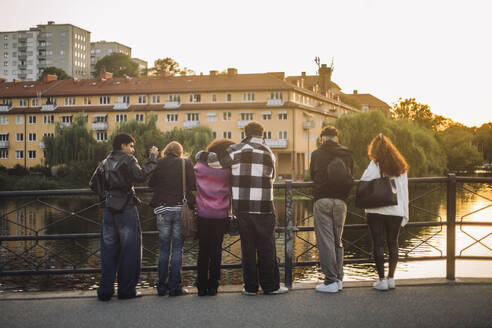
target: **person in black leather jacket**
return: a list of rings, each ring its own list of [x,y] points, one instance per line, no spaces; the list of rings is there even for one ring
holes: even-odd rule
[[[156,167],[156,160],[159,150],[153,146],[150,150],[150,160],[140,168],[137,159],[133,156],[135,140],[129,134],[118,134],[113,141],[113,150],[99,166],[95,171],[89,184],[92,190],[96,191],[104,201],[103,218],[101,229],[100,249],[101,255],[101,274],[100,285],[97,292],[99,301],[109,301],[114,293],[114,283],[116,272],[118,276],[118,298],[123,299],[132,298],[140,296],[136,289],[140,274],[141,266],[141,229],[136,205],[138,201],[135,195],[134,184],[138,182],[144,182]]]

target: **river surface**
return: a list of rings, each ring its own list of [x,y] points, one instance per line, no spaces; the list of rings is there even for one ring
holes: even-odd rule
[[[101,210],[92,204],[98,200],[91,196],[76,197],[75,196],[41,198],[37,201],[22,199],[2,200],[0,207],[0,234],[9,236],[63,234],[99,232]],[[71,240],[21,241],[3,242],[0,246],[0,270],[95,268],[99,267],[98,239],[78,239]],[[458,184],[457,203],[456,255],[492,257],[492,226],[460,226],[460,222],[492,221],[492,186],[488,184]],[[0,290],[37,290],[92,289],[97,288],[98,274],[76,274],[72,275],[52,275],[0,277]],[[433,183],[410,186],[410,222],[437,222],[446,221],[446,184]],[[400,257],[442,256],[446,254],[446,226],[440,225],[431,227],[404,227],[400,233]],[[399,261],[396,274],[397,279],[409,278],[446,277],[446,260],[431,261]],[[357,230],[346,228],[343,235],[346,259],[368,258],[371,253],[371,243],[367,228]],[[294,238],[294,262],[318,261],[318,251],[312,246],[316,243],[314,232],[297,232]],[[463,260],[456,263],[456,277],[492,277],[492,260],[484,261]],[[298,227],[313,227],[312,201],[303,196],[302,192],[295,192],[294,221]],[[373,264],[345,264],[345,280],[371,280],[377,277]],[[156,266],[158,253],[158,237],[153,235],[143,238],[143,266]],[[224,241],[223,264],[240,264],[240,244],[237,239],[226,235]],[[298,266],[294,270],[294,282],[322,280],[319,266]],[[149,207],[141,205],[140,216],[143,231],[156,231],[155,220]],[[187,240],[182,265],[195,265],[198,249],[195,241]],[[345,225],[365,223],[363,213],[352,205],[353,199],[348,199],[349,211]],[[242,280],[241,269],[222,270],[222,284],[239,284]],[[285,203],[281,197],[275,200],[279,226],[285,225]],[[156,272],[143,272],[140,285],[144,287],[152,286],[156,280]],[[284,236],[280,232],[277,236],[277,255],[280,262],[284,262]],[[195,279],[195,271],[183,271],[183,280],[185,285],[191,286]],[[148,201],[150,195],[144,195],[143,200]]]

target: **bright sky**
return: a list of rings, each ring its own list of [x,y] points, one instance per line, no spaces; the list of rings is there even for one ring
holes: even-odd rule
[[[418,102],[429,104],[433,112],[470,126],[492,121],[492,98],[490,94],[492,71],[492,0],[456,0],[320,0],[261,0],[236,1],[226,0],[178,0],[174,1],[128,0],[91,0],[77,1],[55,0],[1,1],[0,31],[25,29],[52,20],[58,23],[69,23],[91,31],[91,41],[116,41],[132,47],[132,56],[147,60],[150,68],[156,58],[172,57],[182,66],[207,74],[211,70],[222,70],[233,66],[241,73],[259,73],[271,71],[283,71],[288,75],[299,75],[303,71],[313,75],[316,71],[314,57],[319,56],[323,63],[330,64],[333,57],[335,69],[332,78],[347,94],[356,89],[361,93],[370,93],[392,105],[399,98],[415,97]]]

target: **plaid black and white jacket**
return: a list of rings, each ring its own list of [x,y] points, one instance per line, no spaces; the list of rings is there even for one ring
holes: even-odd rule
[[[228,147],[225,155],[219,159],[215,153],[200,152],[196,156],[197,159],[208,164],[211,168],[231,168],[231,173],[232,177],[231,181],[233,205],[235,212],[240,213],[246,213],[261,214],[274,213],[273,198],[273,182],[275,178],[275,157],[269,147],[265,145],[262,138],[256,137],[250,137],[245,139],[240,143],[232,145]]]

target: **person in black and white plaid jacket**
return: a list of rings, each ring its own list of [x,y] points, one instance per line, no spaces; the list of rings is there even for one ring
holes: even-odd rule
[[[197,159],[214,168],[231,168],[233,209],[239,220],[239,228],[241,243],[244,289],[243,293],[247,295],[256,295],[260,284],[265,294],[279,294],[288,292],[287,288],[281,287],[277,261],[274,233],[275,219],[273,200],[273,182],[275,178],[275,157],[273,153],[263,140],[264,127],[259,123],[253,120],[244,127],[246,138],[240,143],[229,146],[224,156],[218,159],[215,153],[201,152],[197,154]],[[257,275],[256,258],[258,252],[259,280]]]

